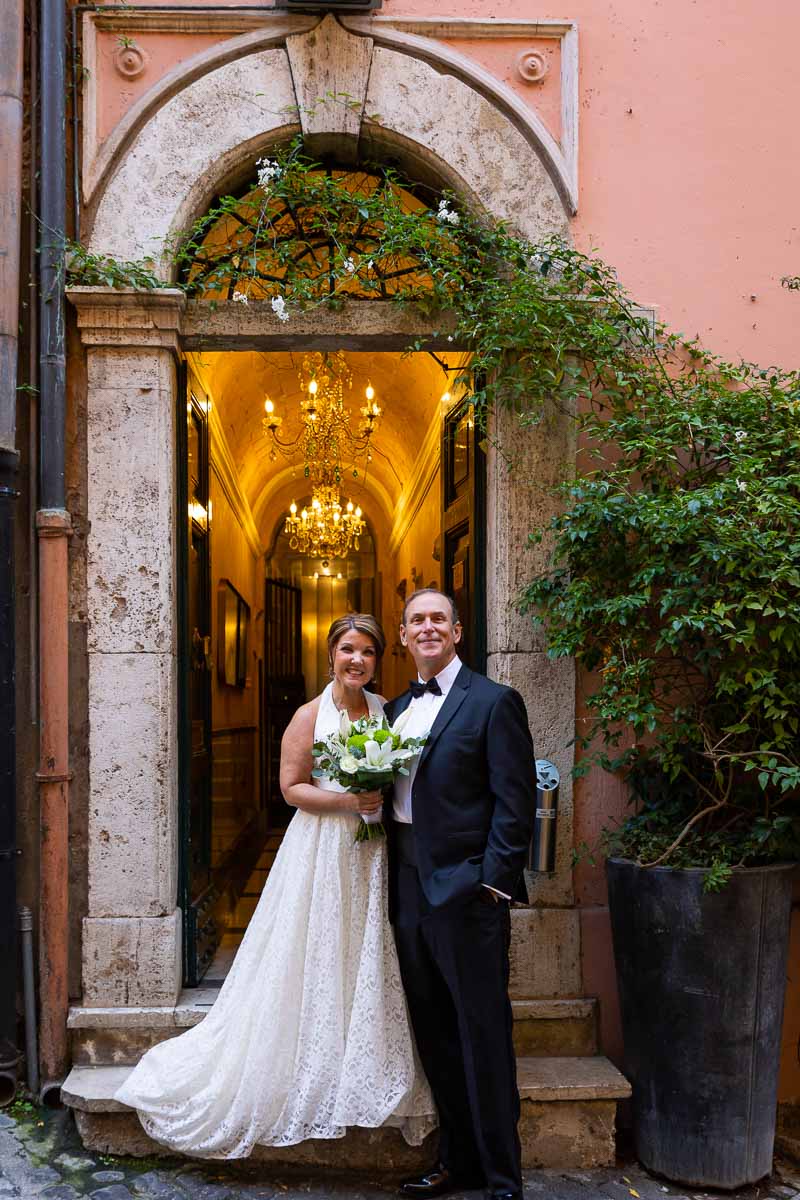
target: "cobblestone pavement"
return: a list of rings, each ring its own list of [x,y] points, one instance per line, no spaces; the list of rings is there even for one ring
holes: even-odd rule
[[[138,1200],[305,1200],[309,1197],[331,1197],[335,1200],[386,1200],[394,1192],[394,1180],[329,1178],[322,1176],[276,1174],[263,1167],[208,1165],[198,1166],[179,1160],[118,1158],[84,1151],[68,1111],[41,1110],[23,1102],[0,1114],[0,1200]],[[778,1161],[770,1178],[733,1194],[688,1190],[653,1177],[634,1162],[622,1157],[614,1168],[591,1170],[546,1170],[525,1172],[525,1200],[718,1200],[800,1200],[800,1166]],[[482,1193],[469,1191],[452,1200],[482,1200]]]

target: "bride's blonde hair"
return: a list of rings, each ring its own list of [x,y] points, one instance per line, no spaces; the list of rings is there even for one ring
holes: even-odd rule
[[[346,632],[357,631],[367,636],[373,641],[376,651],[376,672],[379,667],[386,645],[386,638],[381,626],[375,617],[370,614],[348,614],[335,620],[331,625],[328,633],[327,642],[329,667],[332,671],[334,654],[338,642]]]

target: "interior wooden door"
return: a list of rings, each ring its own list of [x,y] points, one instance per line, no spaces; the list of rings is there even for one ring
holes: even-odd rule
[[[486,659],[485,594],[485,524],[486,460],[476,432],[473,408],[466,401],[450,410],[444,419],[442,441],[442,547],[443,589],[455,599],[463,627],[463,634],[459,652],[463,661],[478,671],[484,671]]]
[[[306,700],[302,661],[301,620],[302,616],[302,594],[300,588],[279,580],[267,579],[265,585],[264,718],[263,727],[268,823],[271,829],[285,828],[292,813],[283,799],[279,784],[280,748],[283,734],[294,712]]]

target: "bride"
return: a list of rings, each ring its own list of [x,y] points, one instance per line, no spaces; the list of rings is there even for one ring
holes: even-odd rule
[[[148,1050],[114,1098],[135,1109],[148,1136],[176,1151],[202,1158],[246,1157],[255,1145],[288,1146],[310,1138],[341,1138],[349,1126],[397,1126],[408,1143],[418,1145],[437,1123],[432,1098],[416,1055],[387,910],[387,870],[385,838],[353,844],[359,813],[376,813],[382,804],[380,792],[351,794],[329,779],[311,781],[312,744],[338,729],[342,711],[353,721],[368,714],[382,716],[382,698],[364,690],[377,671],[385,645],[384,633],[374,617],[360,613],[334,620],[327,639],[332,679],[321,695],[297,710],[282,740],[280,780],[284,797],[296,810],[229,974],[212,1009],[199,1025]]]

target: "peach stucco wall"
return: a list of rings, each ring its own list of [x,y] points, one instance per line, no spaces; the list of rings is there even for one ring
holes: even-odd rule
[[[535,0],[469,0],[443,6],[430,0],[384,0],[382,15],[396,17],[552,18],[579,22],[579,209],[570,226],[576,243],[610,261],[638,302],[655,307],[666,322],[729,356],[794,367],[800,357],[800,296],[781,288],[781,276],[800,272],[800,157],[796,130],[800,101],[800,77],[795,60],[800,31],[800,6],[793,0],[740,0],[734,5],[690,0],[572,0],[545,6]],[[448,42],[505,82],[538,113],[555,136],[560,136],[559,43],[461,38]],[[185,33],[150,34],[140,39],[149,61],[148,74],[132,84],[115,71],[113,38],[102,38],[97,65],[98,135],[101,140],[142,91],[177,63],[226,35],[193,32],[188,14]],[[620,1041],[604,886],[600,870],[585,865],[576,872],[576,896],[582,912],[585,989],[600,996],[604,1049],[618,1057]],[[621,793],[614,780],[593,776],[576,786],[576,841],[591,840],[606,814],[622,809]],[[800,980],[796,979],[800,921],[795,921],[793,943],[795,954],[787,1002],[781,1097],[800,1099]],[[527,44],[550,58],[550,71],[542,84],[523,84],[515,73],[515,59]]]
[[[573,222],[574,239],[583,249],[595,249],[614,266],[639,302],[658,306],[661,317],[688,334],[698,333],[713,350],[769,363],[795,365],[800,357],[797,334],[800,300],[779,285],[782,276],[800,269],[797,205],[800,181],[796,112],[800,111],[800,74],[796,71],[793,48],[800,33],[800,7],[788,0],[742,0],[734,6],[683,0],[571,0],[563,5],[520,0],[492,3],[470,0],[443,8],[426,0],[386,0],[382,12],[392,15],[575,19],[579,27],[580,80],[579,211]],[[484,44],[480,53],[487,67],[500,76],[519,51],[518,43]]]

